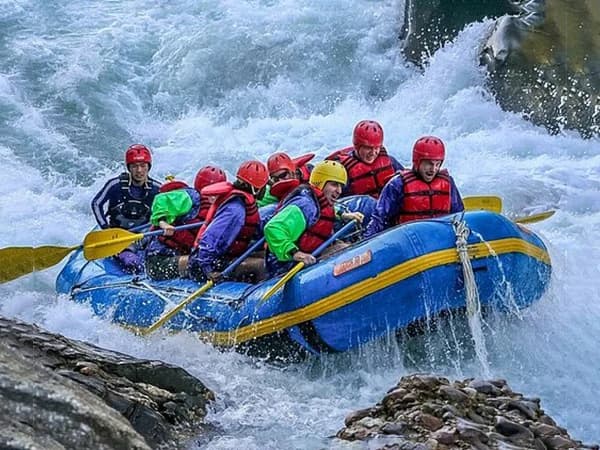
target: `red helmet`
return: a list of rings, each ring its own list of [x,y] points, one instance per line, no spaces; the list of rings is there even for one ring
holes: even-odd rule
[[[141,144],[133,144],[126,150],[125,155],[125,159],[126,165],[141,162],[148,163],[150,167],[152,163],[152,158],[150,150],[145,146]]]
[[[281,152],[277,152],[272,155],[268,158],[267,165],[269,175],[271,175],[275,172],[282,170],[287,170],[291,172],[295,172],[297,167],[293,160],[285,153]]]
[[[424,159],[435,160],[445,160],[445,148],[443,142],[438,138],[434,136],[423,136],[416,141],[413,147],[413,169],[418,169],[421,161]]]
[[[267,184],[269,176],[267,167],[262,162],[254,160],[248,161],[241,164],[236,175],[240,180],[249,184],[257,189],[262,189]]]
[[[195,190],[199,192],[205,187],[212,184],[220,182],[226,181],[226,176],[223,170],[217,167],[213,166],[206,166],[199,169],[195,177],[194,184]]]
[[[378,122],[370,120],[362,120],[355,126],[353,134],[353,144],[356,150],[357,148],[362,145],[373,147],[380,147],[383,143],[383,130],[381,126]]]

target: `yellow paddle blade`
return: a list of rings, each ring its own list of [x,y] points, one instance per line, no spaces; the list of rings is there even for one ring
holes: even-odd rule
[[[290,279],[305,266],[303,262],[299,262],[283,277],[264,294],[261,298],[259,303],[265,302],[267,300],[273,295],[282,287],[286,284],[289,279]]]
[[[463,198],[463,203],[466,211],[481,210],[485,210],[497,213],[500,213],[502,210],[502,199],[497,196],[471,196]]]
[[[105,230],[92,231],[86,235],[83,243],[84,257],[88,260],[94,260],[116,255],[133,243],[145,237],[143,233],[135,233],[119,228],[110,228]]]
[[[204,285],[194,292],[187,297],[176,306],[166,313],[165,313],[153,324],[147,328],[140,330],[140,335],[147,335],[153,332],[159,328],[185,307],[187,305],[208,290],[214,285],[213,281],[209,280]]]
[[[59,263],[66,256],[74,250],[80,248],[80,246],[65,247],[55,246],[42,246],[40,247],[11,247],[0,249],[0,283],[2,283],[10,281],[32,272],[46,269]]]
[[[528,216],[520,217],[513,220],[516,223],[525,224],[538,222],[546,219],[554,215],[556,211],[554,210],[551,210],[536,214],[535,214]]]

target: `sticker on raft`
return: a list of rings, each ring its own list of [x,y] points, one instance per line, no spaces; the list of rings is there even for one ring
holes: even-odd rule
[[[333,276],[338,276],[355,269],[370,262],[372,259],[372,250],[368,250],[361,254],[357,255],[350,259],[335,265],[333,271]]]

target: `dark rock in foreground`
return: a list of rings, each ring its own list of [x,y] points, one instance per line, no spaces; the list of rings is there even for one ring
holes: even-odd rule
[[[369,448],[378,448],[412,450],[474,448],[479,450],[492,449],[514,450],[519,449],[553,450],[579,448],[599,448],[585,444],[571,438],[566,430],[557,425],[541,408],[539,399],[526,397],[511,390],[504,380],[485,381],[470,379],[450,383],[446,378],[423,375],[406,376],[374,407],[354,412],[345,419],[345,427],[337,433],[337,437],[346,440],[369,441]]]
[[[187,440],[201,433],[207,402],[214,399],[213,393],[198,380],[182,369],[159,361],[141,360],[46,332],[33,325],[0,318],[0,448],[21,449],[62,449],[67,448],[122,449],[183,448]]]
[[[479,2],[460,0],[405,0],[405,22],[400,37],[403,41],[403,50],[408,60],[420,65],[425,65],[429,57],[447,42],[453,40],[465,26],[486,17],[497,19],[495,27],[481,50],[481,64],[487,68],[490,75],[488,86],[503,109],[519,113],[536,124],[544,126],[552,133],[560,133],[566,130],[576,130],[584,137],[600,136],[600,40],[598,30],[600,23],[600,3],[596,0],[483,0]]]

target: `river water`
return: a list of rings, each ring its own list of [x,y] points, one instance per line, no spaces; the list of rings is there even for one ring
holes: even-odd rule
[[[143,142],[154,150],[153,176],[159,179],[170,173],[190,181],[200,165],[219,164],[232,176],[241,161],[286,149],[294,156],[311,151],[321,156],[350,143],[353,125],[365,117],[382,122],[387,150],[402,162],[409,164],[412,144],[422,134],[437,134],[447,143],[447,166],[465,195],[500,194],[506,214],[518,216],[556,208],[557,212],[551,219],[530,226],[548,243],[554,267],[552,286],[540,302],[519,313],[486,316],[482,331],[487,358],[485,365],[477,358],[466,322],[457,317],[421,336],[373,343],[358,351],[279,366],[235,353],[221,353],[190,335],[137,337],[93,315],[90,309],[55,295],[54,280],[61,265],[0,285],[0,314],[38,324],[52,331],[141,357],[160,359],[182,366],[214,388],[219,399],[207,419],[223,431],[213,440],[197,442],[199,449],[353,448],[332,438],[349,411],[373,404],[405,374],[421,370],[453,377],[504,377],[514,389],[542,399],[542,407],[577,438],[591,443],[600,441],[600,361],[597,344],[600,339],[600,142],[567,132],[555,137],[516,114],[502,111],[485,87],[485,72],[477,65],[479,49],[493,22],[472,23],[455,40],[433,54],[423,71],[404,61],[397,36],[403,19],[403,1],[333,0],[271,0],[71,1],[0,0],[0,211],[0,247],[49,244],[68,245],[78,244],[94,224],[88,203],[107,178],[123,169],[122,154],[130,143]]]

